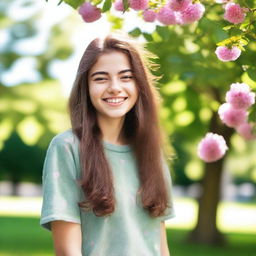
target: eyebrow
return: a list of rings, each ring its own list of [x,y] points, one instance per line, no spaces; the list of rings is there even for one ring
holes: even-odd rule
[[[103,71],[99,71],[94,73],[89,77],[92,77],[96,75],[101,75],[99,74],[103,75],[107,75],[109,73],[104,71]],[[130,69],[124,69],[126,70],[122,70],[118,72],[118,74],[122,74],[128,72],[134,72]]]

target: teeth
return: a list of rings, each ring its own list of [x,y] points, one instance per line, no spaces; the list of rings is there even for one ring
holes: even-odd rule
[[[124,101],[124,98],[120,98],[118,99],[106,99],[107,102],[112,103],[119,103]]]

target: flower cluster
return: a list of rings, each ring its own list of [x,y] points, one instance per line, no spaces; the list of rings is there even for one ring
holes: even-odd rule
[[[247,84],[243,83],[234,83],[230,85],[230,89],[226,94],[226,103],[222,104],[219,108],[218,112],[221,120],[225,124],[229,127],[233,128],[245,139],[249,140],[255,138],[253,134],[253,127],[252,123],[248,123],[248,108],[252,106],[255,102],[255,93],[251,92],[250,88]]]
[[[157,20],[161,23],[165,25],[171,25],[178,24],[183,25],[190,24],[201,19],[205,11],[205,7],[200,3],[197,3],[193,4],[191,0],[170,0],[167,4],[161,7],[158,11],[159,12],[152,11],[156,13],[154,14],[156,15],[153,14]],[[148,9],[147,11],[143,13],[144,17],[144,20],[147,21],[145,17],[145,13],[147,14]]]
[[[247,84],[243,83],[234,83],[230,85],[230,90],[226,94],[226,103],[222,104],[219,108],[218,113],[223,123],[230,127],[234,128],[245,140],[249,140],[256,139],[256,136],[253,132],[254,124],[248,122],[248,108],[252,106],[255,102],[255,93],[251,92],[250,88]],[[226,144],[225,139],[220,135],[211,133],[207,133],[205,137],[199,142],[197,151],[198,155],[203,161],[208,162],[213,162],[218,160],[222,158],[228,148]]]
[[[145,21],[150,22],[157,20],[162,24],[165,25],[173,25],[178,24],[183,25],[190,24],[201,19],[205,11],[205,7],[200,3],[192,3],[192,0],[170,0],[170,1],[159,9],[160,10],[147,9],[143,12],[143,16]]]
[[[144,21],[149,22],[159,21],[162,25],[173,25],[178,24],[183,25],[190,24],[201,19],[205,11],[205,7],[200,3],[192,3],[192,0],[170,0],[165,4],[160,6],[158,5],[154,7],[149,7],[149,0],[128,0],[129,9],[130,8],[136,11],[141,11]],[[90,2],[86,2],[79,7],[79,13],[82,17],[85,22],[93,22],[101,17],[101,9],[95,6]],[[115,10],[122,12],[125,10],[123,0],[115,0],[113,4]]]
[[[241,53],[241,49],[244,49],[240,46],[244,46],[241,39],[240,41],[238,37],[237,42],[231,42],[228,40],[224,40],[227,42],[223,44],[218,44],[221,46],[218,46],[215,52],[217,56],[218,59],[224,62],[230,61],[234,61],[240,57]],[[223,7],[225,11],[224,14],[224,19],[233,24],[238,24],[243,23],[246,17],[246,13],[250,10],[249,9],[242,7],[238,4],[236,4],[230,1],[222,1],[218,2],[224,4]]]
[[[207,133],[205,137],[202,139],[198,145],[198,156],[204,161],[210,163],[208,162],[213,162],[218,160],[222,158],[228,148],[226,144],[226,142],[223,136],[217,134],[211,133]]]
[[[143,18],[145,22],[157,22],[165,26],[172,25],[184,25],[191,24],[201,19],[205,12],[205,7],[200,2],[200,0],[78,0],[61,0],[60,3],[64,2],[76,9],[77,9],[82,18],[85,22],[93,22],[101,18],[102,14],[111,11],[111,8],[123,13],[132,9],[137,12],[139,16]],[[256,8],[248,5],[250,4],[242,3],[241,5],[234,0],[214,0],[216,4],[221,4],[223,8],[222,18],[230,23],[222,29],[229,30],[230,36],[217,44],[218,46],[215,52],[216,55],[219,60],[225,62],[237,60],[241,56],[241,51],[245,51],[244,46],[250,42],[251,38],[255,38],[254,28]]]

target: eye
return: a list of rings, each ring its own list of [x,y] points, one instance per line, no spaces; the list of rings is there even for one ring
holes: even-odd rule
[[[122,76],[121,79],[124,80],[128,80],[133,79],[133,76],[131,75],[124,75],[126,76]]]
[[[107,80],[107,78],[103,77],[98,77],[93,80],[94,81],[100,81]]]

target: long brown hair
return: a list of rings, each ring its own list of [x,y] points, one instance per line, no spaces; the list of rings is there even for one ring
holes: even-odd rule
[[[96,216],[102,216],[110,214],[115,210],[115,200],[112,173],[108,162],[105,156],[102,141],[102,134],[97,122],[96,111],[90,100],[88,88],[88,75],[89,71],[101,55],[107,52],[116,51],[121,51],[127,55],[131,65],[138,90],[138,99],[134,106],[126,115],[123,128],[125,138],[133,148],[137,163],[140,182],[140,187],[137,194],[143,207],[154,217],[161,216],[168,206],[168,194],[163,172],[163,157],[166,153],[164,147],[165,143],[162,129],[160,129],[158,111],[160,104],[160,97],[155,84],[155,77],[151,74],[150,69],[152,65],[148,57],[154,56],[137,43],[130,38],[124,38],[119,35],[117,36],[112,34],[102,39],[97,38],[90,43],[86,49],[82,57],[79,65],[77,75],[69,99],[68,109],[70,116],[73,133],[77,136],[80,142],[80,160],[82,172],[81,181],[81,185],[87,200],[78,204],[84,210],[92,209]]]

